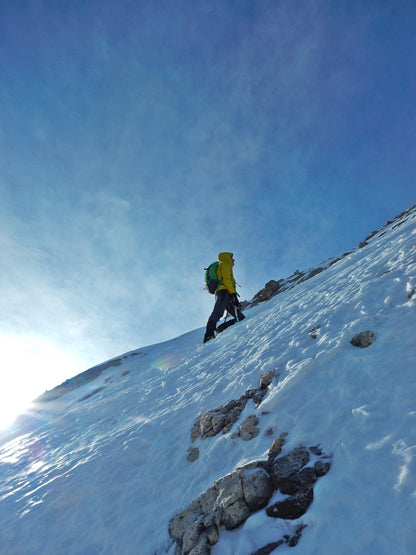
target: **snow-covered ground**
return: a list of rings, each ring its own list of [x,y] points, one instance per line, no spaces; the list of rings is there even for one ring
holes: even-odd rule
[[[297,547],[280,546],[275,553],[328,554],[416,554],[416,292],[416,225],[416,209],[389,224],[369,242],[318,275],[245,312],[246,319],[203,346],[201,328],[168,342],[143,348],[122,357],[120,365],[107,368],[96,379],[47,404],[41,410],[0,435],[0,553],[10,555],[104,554],[131,555],[175,552],[168,533],[169,520],[218,479],[244,463],[266,457],[274,436],[288,432],[284,452],[301,443],[308,446],[320,444],[325,453],[333,456],[330,472],[316,483],[313,504],[299,521],[285,521],[268,517],[264,509],[253,515],[237,531],[221,531],[219,543],[212,550],[213,555],[248,554],[280,537],[298,522],[307,524]],[[260,407],[256,410],[251,400],[231,432],[192,443],[200,449],[199,459],[192,463],[187,460],[191,428],[198,415],[231,399],[237,399],[249,388],[258,388],[259,376],[273,369],[279,373]],[[261,433],[249,442],[230,437],[245,417],[253,412],[259,416]],[[358,332],[368,330],[376,334],[375,344],[363,349],[352,346],[349,340]],[[309,331],[319,325],[314,340]],[[273,427],[273,436],[264,433]]]

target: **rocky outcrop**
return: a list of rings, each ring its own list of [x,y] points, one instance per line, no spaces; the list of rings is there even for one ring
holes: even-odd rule
[[[207,411],[198,417],[193,426],[191,432],[191,441],[193,442],[200,437],[204,439],[215,436],[220,433],[227,433],[238,420],[248,401],[252,399],[256,408],[260,405],[266,394],[273,380],[277,375],[275,369],[261,376],[260,381],[259,388],[253,389],[249,389],[237,400],[231,400],[216,408]],[[237,435],[241,435],[244,439],[248,440],[248,435],[253,434],[253,424],[257,417],[253,415],[249,419]],[[254,426],[258,425],[258,419]],[[250,438],[255,437],[257,433]]]
[[[242,309],[253,306],[266,301],[278,294],[294,287],[298,284],[310,279],[345,258],[352,254],[355,250],[351,250],[344,253],[340,256],[336,258],[327,260],[317,267],[303,272],[296,270],[289,278],[277,280],[271,280],[265,284],[264,288],[255,294],[251,301],[242,301]],[[377,236],[381,237],[385,232],[385,228],[391,224],[394,229],[405,223],[410,218],[416,217],[414,213],[416,205],[399,214],[393,221],[387,221],[383,227],[370,233],[363,241],[359,243],[357,248],[361,249],[367,246],[372,239]]]
[[[254,306],[260,303],[268,300],[277,294],[281,288],[284,280],[274,281],[276,280],[271,280],[266,283],[264,288],[257,293],[253,298],[251,302],[253,307]]]
[[[300,518],[307,510],[313,499],[313,487],[318,478],[328,472],[330,467],[330,458],[324,455],[319,448],[299,446],[284,456],[280,456],[286,433],[274,440],[266,460],[255,461],[236,470],[218,480],[180,513],[171,520],[169,527],[170,535],[177,545],[176,554],[183,555],[209,554],[212,546],[219,542],[221,529],[233,530],[239,527],[254,513],[267,507],[266,512],[269,517],[291,520]],[[288,535],[265,547],[256,553],[267,553],[270,546],[285,543],[295,546],[299,539],[303,525],[294,529],[293,534]],[[277,489],[288,497],[276,503],[269,505],[273,495]],[[314,465],[310,462],[314,458]]]

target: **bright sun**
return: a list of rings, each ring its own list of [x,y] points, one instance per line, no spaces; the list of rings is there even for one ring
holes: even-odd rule
[[[1,364],[2,368],[0,380],[0,430],[13,423],[17,416],[29,408],[32,401],[47,389],[51,389],[66,379],[82,371],[80,367],[80,361],[63,350],[52,345],[42,338],[10,336],[0,336],[0,342]]]

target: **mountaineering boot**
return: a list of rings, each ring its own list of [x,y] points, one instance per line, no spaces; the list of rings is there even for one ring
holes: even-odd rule
[[[215,335],[210,335],[206,333],[203,340],[203,343],[205,343],[214,338],[215,338]]]
[[[234,317],[234,319],[224,322],[218,326],[217,325],[216,332],[219,333],[220,333],[232,325],[233,325],[236,323],[236,319]]]

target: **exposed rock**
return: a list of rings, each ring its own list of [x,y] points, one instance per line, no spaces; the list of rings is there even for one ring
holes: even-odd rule
[[[253,513],[266,507],[266,512],[270,517],[286,519],[296,519],[303,515],[313,500],[313,486],[319,476],[328,472],[330,465],[329,460],[318,447],[307,448],[303,446],[298,446],[286,455],[279,457],[287,433],[282,435],[273,442],[266,461],[260,460],[249,463],[216,481],[183,511],[172,519],[168,531],[177,544],[176,555],[202,555],[209,554],[212,546],[218,543],[221,529],[232,530],[242,525]],[[286,544],[292,546],[297,544],[304,524],[296,528],[294,534],[288,535],[256,552],[261,554],[269,553],[279,545]],[[291,496],[267,508],[277,486],[282,493],[286,493]],[[311,453],[320,457],[315,463],[314,467],[307,466]]]
[[[304,515],[313,500],[313,488],[311,487],[295,495],[268,507],[266,511],[268,516],[278,518],[294,520],[299,518]]]
[[[207,537],[210,545],[212,546],[219,542],[219,534],[218,529],[216,525],[212,525],[207,528]]]
[[[222,523],[226,529],[231,530],[238,528],[242,524],[247,520],[251,513],[249,507],[243,499],[239,499],[231,505],[227,506],[223,513],[222,519]]]
[[[279,541],[267,544],[266,546],[255,551],[252,555],[268,555],[278,547],[286,542],[283,539],[279,540]]]
[[[192,428],[191,433],[191,441],[193,442],[201,435],[200,420],[201,417],[199,417],[195,422]]]
[[[314,470],[317,477],[321,477],[327,474],[329,471],[331,464],[328,460],[324,460],[320,459],[320,460],[316,461],[314,466]]]
[[[266,283],[264,289],[261,290],[254,296],[251,304],[254,306],[271,298],[277,294],[282,284],[283,280],[275,281],[276,280],[271,280]]]
[[[313,277],[314,277],[325,270],[325,268],[323,267],[318,267],[309,272],[309,274],[308,274],[299,281],[302,282],[312,278]]]
[[[199,453],[200,455],[199,449],[197,448],[190,447],[188,450],[188,454],[187,458],[190,462],[194,462],[195,461],[199,458]]]
[[[260,420],[254,415],[249,415],[240,426],[239,431],[239,435],[244,441],[248,441],[252,439],[258,435],[260,430],[257,426]]]
[[[287,455],[276,459],[271,466],[271,475],[276,487],[278,487],[282,479],[287,478],[295,474],[304,466],[309,462],[310,457],[308,449],[302,446],[298,446],[291,452]]]
[[[317,481],[318,477],[312,467],[305,467],[297,473],[291,477],[283,478],[280,482],[279,486],[279,490],[284,494],[293,495],[300,491],[311,488],[314,484]]]
[[[300,524],[300,525],[296,527],[295,532],[294,534],[289,537],[288,536],[287,542],[290,548],[291,547],[295,547],[297,544],[301,536],[302,532],[302,531],[308,526],[304,524]]]
[[[245,471],[242,478],[242,484],[244,497],[251,512],[255,512],[267,506],[267,505],[273,494],[274,489],[273,483],[268,473],[263,468],[259,468],[253,471]]]
[[[219,407],[210,410],[201,415],[195,422],[191,431],[191,440],[195,441],[200,435],[203,439],[214,436],[221,432],[225,433],[230,430],[232,426],[238,419],[241,413],[244,409],[248,400],[248,397],[243,396],[237,401],[230,401]]]
[[[206,531],[205,532],[204,530],[198,538],[197,542],[193,548],[188,552],[187,551],[187,555],[210,555],[211,551],[211,546],[210,546]],[[184,554],[186,553],[184,550]]]
[[[203,439],[214,436],[220,433],[227,433],[239,418],[246,405],[248,400],[252,399],[256,408],[260,405],[268,391],[268,386],[276,374],[274,370],[260,377],[260,388],[256,389],[249,389],[237,400],[231,400],[216,408],[207,411],[198,417],[193,426],[191,432],[191,441],[194,442],[199,436]]]
[[[374,333],[370,331],[364,331],[357,334],[351,339],[351,343],[355,346],[362,348],[365,348],[369,346],[374,343],[376,339]]]
[[[296,527],[294,533],[291,535],[284,535],[283,538],[276,542],[271,543],[256,551],[251,555],[268,555],[278,547],[286,543],[290,547],[295,547],[299,540],[303,531],[306,527],[305,523],[300,525]]]
[[[105,386],[102,386],[95,389],[78,400],[78,402],[81,402],[88,399],[105,389]]]
[[[204,546],[208,547],[207,542],[207,535],[205,530],[201,522],[197,521],[187,528],[184,533],[182,540],[182,546],[184,554],[190,553],[199,543],[201,547]]]
[[[285,432],[279,436],[279,438],[274,439],[271,447],[269,450],[267,459],[267,463],[268,465],[272,464],[275,459],[279,456],[282,450],[282,448],[285,442],[285,438],[289,435]]]
[[[318,335],[320,329],[320,325],[319,324],[315,326],[309,331],[309,334],[312,339],[316,339]]]
[[[190,504],[186,509],[174,517],[171,521],[169,525],[169,534],[181,547],[183,543],[183,539],[185,532],[189,527],[193,526],[195,522],[199,519],[202,514],[201,504],[198,498]]]
[[[273,379],[276,375],[276,370],[272,370],[269,372],[261,375],[259,383],[260,389],[267,389],[271,384]]]

